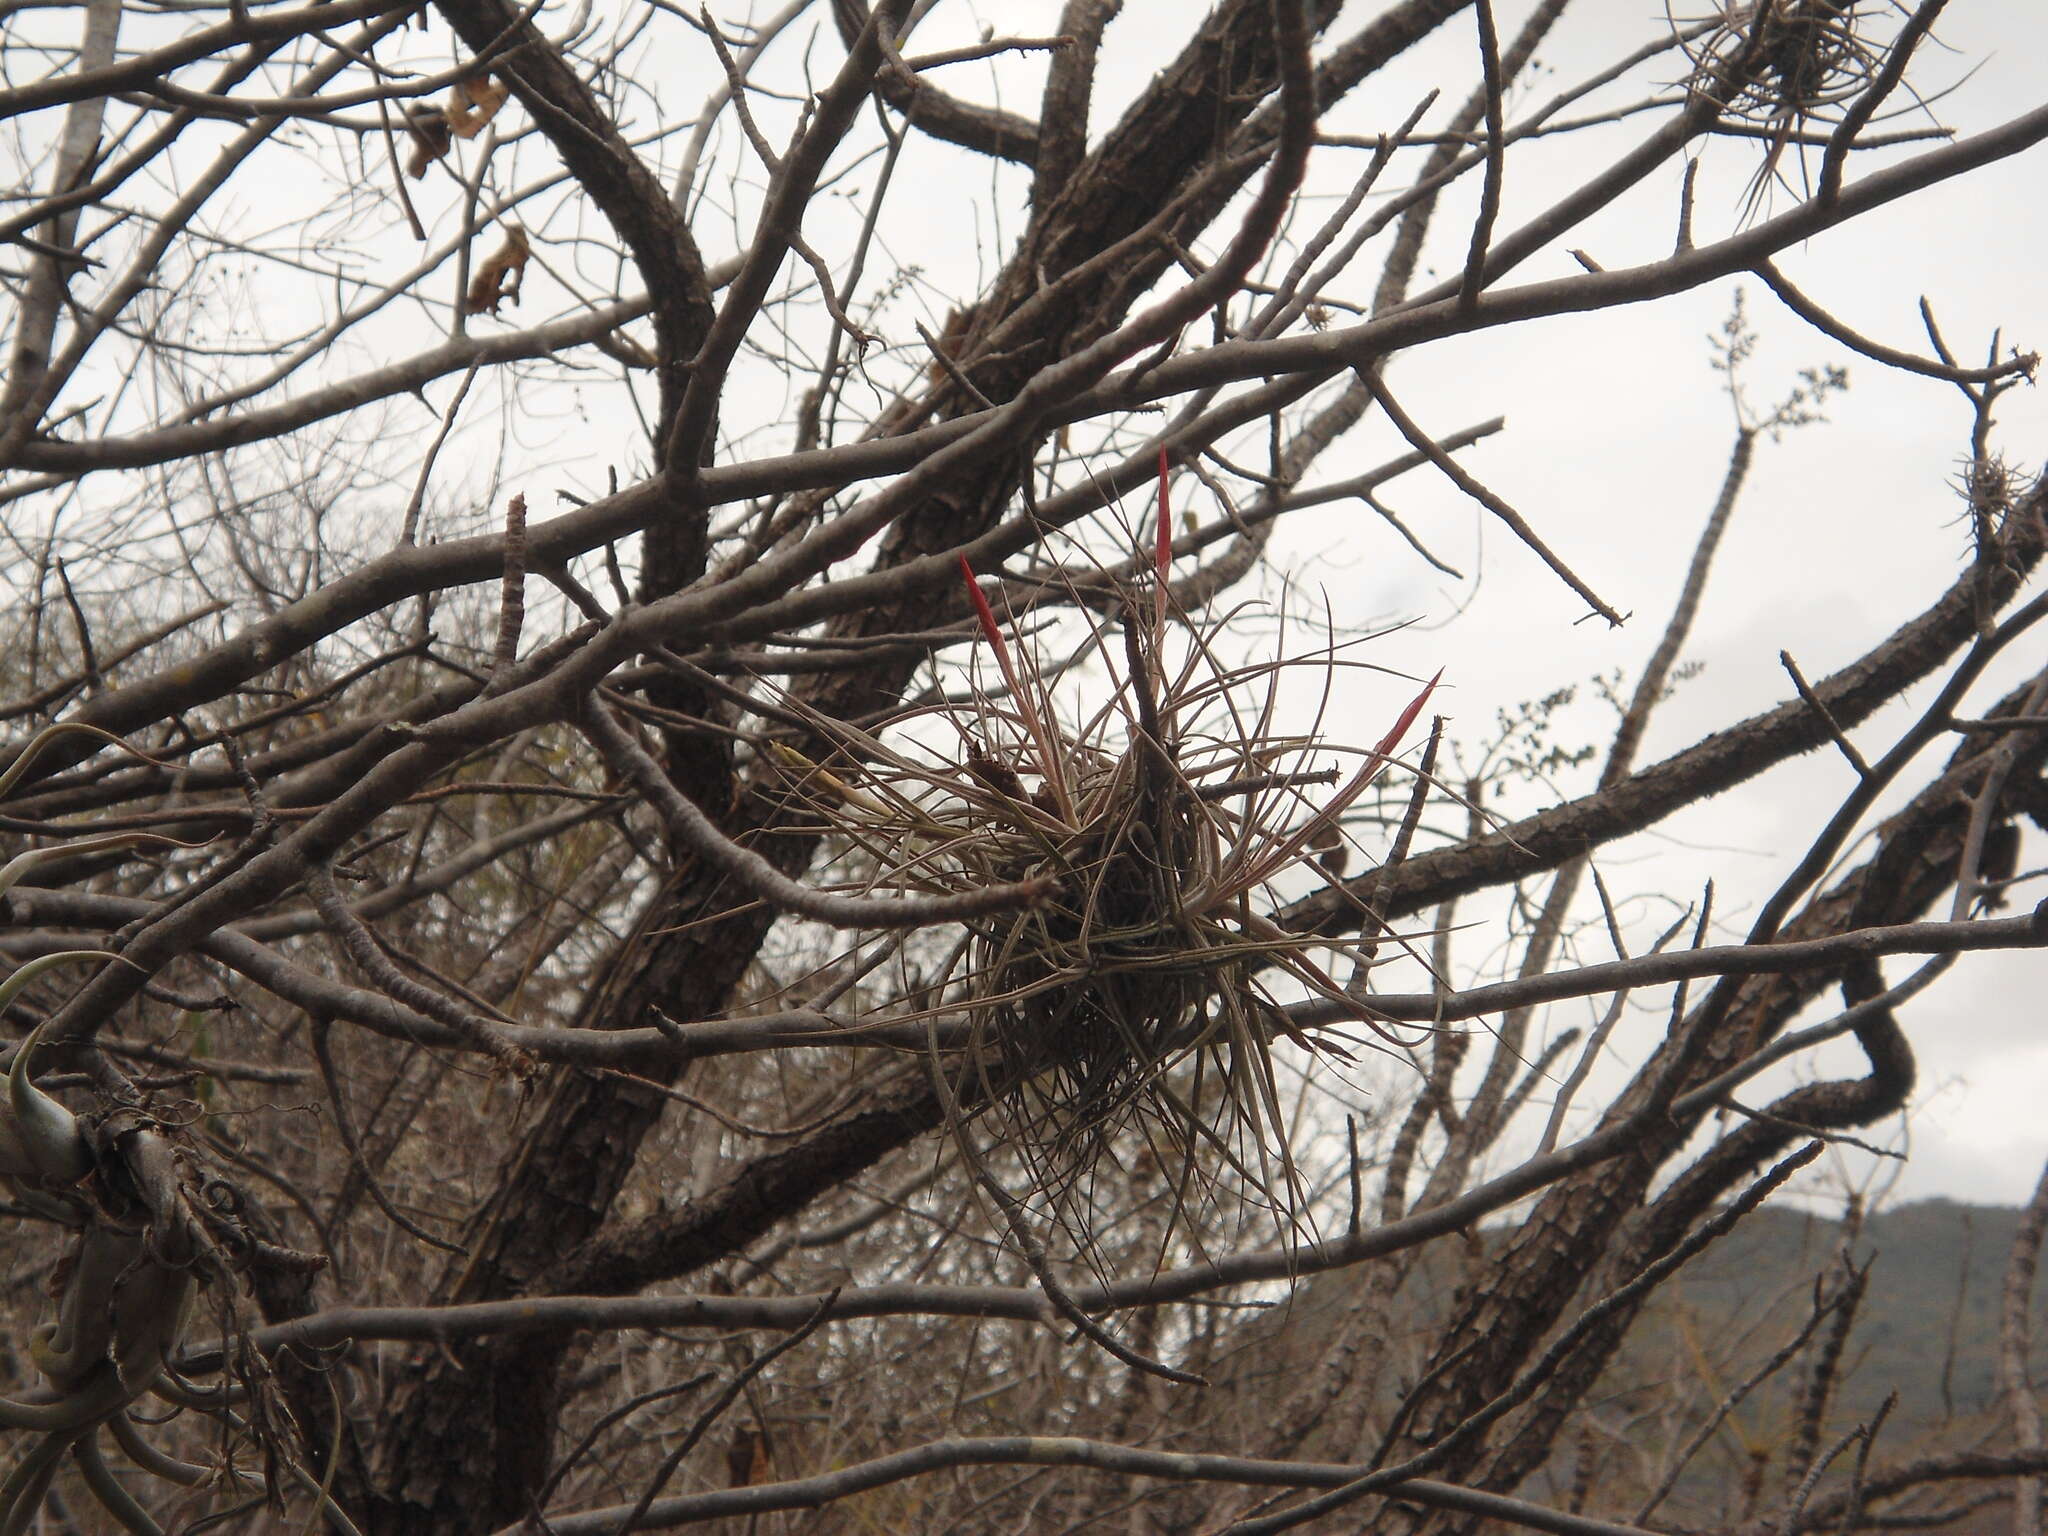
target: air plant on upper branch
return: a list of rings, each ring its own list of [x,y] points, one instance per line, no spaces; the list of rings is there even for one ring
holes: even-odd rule
[[[1232,667],[1191,624],[1184,660],[1169,663],[1171,528],[1166,457],[1162,450],[1150,592],[1114,592],[1118,648],[1098,629],[1093,645],[1117,682],[1110,701],[1074,727],[1063,724],[1047,679],[1013,648],[964,556],[961,573],[1002,687],[973,697],[973,714],[943,712],[964,746],[958,761],[932,766],[862,736],[853,783],[785,750],[782,755],[830,829],[868,851],[884,888],[956,888],[964,876],[977,883],[1049,880],[1050,897],[973,923],[919,1003],[928,1017],[967,1015],[966,1047],[946,1060],[954,1133],[966,1148],[969,1119],[991,1120],[1084,1250],[1089,1247],[1080,1179],[1131,1130],[1143,1136],[1158,1167],[1175,1171],[1174,1211],[1231,1185],[1290,1217],[1299,1205],[1271,1047],[1278,1034],[1307,1049],[1345,1055],[1338,1041],[1292,1028],[1273,991],[1273,979],[1350,1004],[1365,1028],[1386,1034],[1312,956],[1331,941],[1286,932],[1267,918],[1277,882],[1330,847],[1340,819],[1381,773],[1436,685],[1432,678],[1320,808],[1302,793],[1339,775],[1307,765],[1323,742],[1270,731],[1283,662]]]
[[[1755,214],[1780,172],[1779,165],[1792,138],[1816,123],[1832,124],[1835,111],[1864,90],[1881,69],[1886,50],[1868,40],[1868,23],[1876,13],[1898,9],[1896,0],[1873,6],[1857,0],[1724,0],[1715,24],[1699,41],[1681,43],[1695,68],[1695,88],[1713,92],[1726,116],[1769,131],[1767,155],[1745,194],[1742,215],[1745,222]],[[1692,30],[1674,23],[1674,31],[1683,40]]]

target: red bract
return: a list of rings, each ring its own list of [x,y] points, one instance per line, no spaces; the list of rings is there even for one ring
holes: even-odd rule
[[[957,557],[964,584],[976,609],[981,626],[985,635],[999,652],[1004,651],[1004,643],[992,609],[980,587],[967,556],[963,554]]]
[[[959,556],[960,569],[983,631],[994,651],[999,668],[1038,757],[1046,788],[1064,812],[1071,810],[1060,768],[1060,758],[1041,717],[1038,700],[1013,665],[1003,634],[966,556]]]
[[[1253,855],[1236,860],[1226,872],[1228,888],[1243,891],[1270,879],[1297,859],[1326,829],[1335,826],[1342,815],[1377,778],[1442,677],[1441,668],[1403,710],[1392,727],[1349,780],[1342,785],[1321,810],[1290,835]]]
[[[1019,688],[1019,679],[1013,668],[1002,632],[965,554],[963,554],[958,558],[962,576],[977,613],[982,630],[994,649],[999,668],[1009,689],[1027,706]]]
[[[1440,667],[1437,672],[1403,711],[1390,731],[1375,748],[1376,757],[1385,758],[1396,748],[1440,680],[1443,671]]]

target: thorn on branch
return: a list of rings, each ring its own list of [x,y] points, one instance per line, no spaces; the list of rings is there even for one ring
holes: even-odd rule
[[[1779,659],[1791,678],[1799,696],[1822,720],[1832,740],[1862,780],[1869,781],[1872,769],[1846,735],[1824,702],[1814,692],[1788,651],[1781,650]]]
[[[1625,617],[1609,606],[1552,551],[1520,513],[1463,469],[1404,411],[1386,387],[1377,365],[1361,372],[1361,378],[1402,435],[1464,493],[1496,515],[1534,553],[1598,614],[1613,626],[1621,626]]]

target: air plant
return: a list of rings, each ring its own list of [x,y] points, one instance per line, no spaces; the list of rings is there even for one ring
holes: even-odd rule
[[[44,1027],[40,1025],[17,1048],[7,1075],[6,1104],[0,1111],[0,1176],[27,1205],[60,1221],[77,1213],[61,1192],[85,1178],[93,1163],[75,1116],[33,1084],[28,1068]],[[62,857],[142,846],[193,847],[157,834],[133,832],[75,840],[62,845],[25,851],[0,866],[0,899],[39,865]],[[41,974],[67,964],[97,960],[120,961],[120,956],[109,951],[81,949],[49,953],[26,963],[0,981],[0,1014]],[[67,734],[89,734],[133,752],[121,739],[78,722],[63,722],[37,733],[0,777],[0,799],[11,791],[50,743]]]
[[[1175,609],[1171,593],[1172,528],[1166,456],[1161,454],[1156,524],[1131,575],[1104,588],[1109,616],[1089,645],[1115,681],[1109,702],[1076,724],[1064,723],[1048,677],[1015,648],[969,564],[960,562],[967,597],[1001,685],[934,712],[962,743],[955,760],[934,765],[837,726],[857,767],[831,774],[786,748],[779,754],[830,829],[866,850],[882,887],[948,888],[961,882],[1047,881],[1049,898],[975,921],[921,1001],[924,1018],[966,1020],[940,1067],[957,1139],[974,1123],[1018,1155],[1033,1188],[1087,1253],[1084,1175],[1102,1156],[1147,1156],[1172,1175],[1176,1217],[1229,1187],[1290,1218],[1301,1207],[1272,1052],[1277,1036],[1315,1052],[1344,1055],[1343,1041],[1291,1027],[1280,998],[1303,991],[1343,1002],[1366,1031],[1385,1031],[1317,961],[1329,939],[1285,932],[1264,916],[1281,881],[1316,869],[1345,815],[1383,771],[1436,686],[1432,678],[1320,807],[1307,792],[1338,782],[1338,771],[1312,765],[1328,744],[1271,730],[1284,663],[1236,666]]]
[[[47,1018],[13,1052],[0,1109],[0,1180],[27,1209],[77,1235],[53,1278],[53,1315],[30,1332],[25,1351],[46,1384],[22,1399],[0,1398],[0,1428],[34,1436],[0,1485],[0,1536],[15,1536],[31,1527],[64,1460],[74,1461],[85,1488],[129,1531],[159,1529],[108,1467],[99,1439],[103,1429],[136,1464],[184,1483],[210,1481],[216,1473],[176,1461],[144,1442],[131,1409],[153,1391],[175,1406],[191,1401],[190,1391],[166,1377],[200,1282],[226,1268],[219,1245],[207,1231],[223,1219],[194,1193],[186,1158],[172,1149],[167,1126],[128,1106],[82,1120],[32,1080]],[[0,898],[39,864],[64,856],[142,846],[194,847],[147,832],[81,838],[20,854],[0,867]],[[62,965],[98,961],[127,963],[110,950],[72,949],[38,956],[0,979],[0,1013],[11,1007],[33,981]],[[12,789],[43,750],[64,734],[89,734],[154,763],[124,742],[90,726],[66,721],[31,738],[0,779],[0,797]],[[340,1532],[354,1530],[330,1499],[314,1490],[330,1522]],[[239,1230],[229,1235],[244,1254],[263,1245]],[[253,1480],[225,1468],[218,1475],[233,1485]],[[223,1394],[218,1411],[232,1417]]]
[[[1744,198],[1744,219],[1753,215],[1779,173],[1784,152],[1795,136],[1816,123],[1830,124],[1838,119],[1838,110],[1869,86],[1883,67],[1885,49],[1870,42],[1868,22],[1876,12],[1897,8],[1895,4],[1872,5],[1858,0],[1726,0],[1702,40],[1683,44],[1695,68],[1696,87],[1713,93],[1726,117],[1767,131],[1767,153]],[[1675,27],[1680,38],[1690,38],[1692,29]]]

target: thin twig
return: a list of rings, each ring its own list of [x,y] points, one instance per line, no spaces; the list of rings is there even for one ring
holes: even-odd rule
[[[452,1000],[403,974],[383,953],[365,925],[349,910],[337,887],[330,867],[322,863],[308,873],[306,887],[330,932],[340,941],[352,960],[367,977],[392,998],[452,1029],[466,1042],[489,1055],[523,1078],[533,1071],[533,1058],[505,1037],[496,1024],[461,1007]]]
[[[1465,471],[1402,409],[1387,388],[1377,364],[1361,374],[1375,398],[1411,446],[1425,455],[1455,486],[1506,523],[1516,536],[1602,617],[1617,627],[1625,618],[1605,603],[1548,547],[1522,515]]]
[[[1644,1525],[1675,1488],[1690,1463],[1719,1430],[1722,1423],[1754,1390],[1779,1372],[1804,1348],[1822,1322],[1841,1304],[1844,1292],[1838,1290],[1813,1308],[1792,1338],[1723,1398],[1672,1460],[1659,1484],[1631,1516],[1631,1523]]]
[[[1872,776],[1870,766],[1842,729],[1825,703],[1814,692],[1788,651],[1781,649],[1779,660],[1793,681],[1800,698],[1817,713],[1827,728],[1830,738],[1862,779],[1867,780]]]
[[[93,642],[89,623],[71,582],[65,560],[58,558],[54,563],[64,597],[73,622],[80,650],[84,681],[88,691],[98,691],[103,681]]]
[[[1221,1536],[1270,1536],[1426,1473],[1534,1393],[1590,1332],[1609,1316],[1631,1305],[1757,1208],[1789,1178],[1821,1153],[1823,1144],[1815,1140],[1784,1158],[1734,1201],[1630,1281],[1590,1307],[1516,1381],[1421,1452],[1396,1465],[1380,1468],[1338,1489],[1270,1517],[1238,1522],[1226,1528]]]
[[[835,1289],[820,1302],[811,1317],[786,1337],[746,1364],[705,1410],[649,1480],[639,1499],[613,1529],[614,1536],[628,1536],[638,1525],[677,1468],[719,1418],[775,1360],[801,1344],[824,1323],[839,1292]]]
[[[1993,366],[1971,369],[1957,367],[1952,357],[1936,362],[1896,349],[1861,335],[1821,307],[1794,285],[1769,259],[1758,262],[1755,272],[1788,309],[1832,339],[1873,360],[1895,368],[1958,384],[1985,384],[2016,376],[2031,377],[2038,363],[2038,354],[2021,354]]]
[[[417,1240],[451,1254],[466,1255],[468,1250],[428,1232],[403,1214],[387,1194],[360,1145],[331,1053],[331,1020],[315,1014],[309,1018],[309,1039],[328,1093],[332,1120],[349,1158],[373,1200],[388,1219]]]
[[[1837,200],[1840,193],[1847,154],[1859,134],[1903,78],[1906,69],[1919,43],[1926,37],[1948,0],[1922,0],[1894,39],[1887,57],[1877,76],[1849,107],[1830,137],[1823,156],[1815,201],[1824,206]]]
[[[442,416],[441,425],[423,456],[411,496],[403,514],[400,544],[406,546],[414,545],[417,541],[419,522],[434,464],[441,449],[454,429],[459,410],[482,364],[481,357],[471,361]]]

